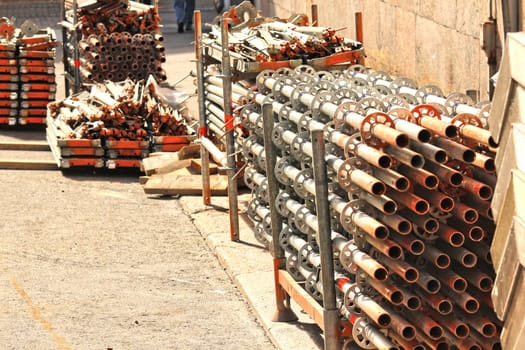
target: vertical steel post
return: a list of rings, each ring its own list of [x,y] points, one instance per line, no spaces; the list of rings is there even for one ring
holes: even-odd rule
[[[279,191],[278,183],[274,171],[277,158],[275,147],[272,142],[272,131],[274,125],[272,103],[266,103],[262,105],[263,127],[263,131],[265,154],[266,173],[268,186],[268,192],[270,207],[270,211],[272,238],[270,246],[270,251],[273,257],[273,263],[274,281],[276,304],[276,310],[271,321],[278,322],[287,322],[297,320],[297,317],[290,308],[289,297],[280,286],[279,279],[279,270],[284,267],[285,261],[285,254],[283,249],[279,243],[279,237],[282,227],[282,219],[275,206],[275,202]]]
[[[363,44],[364,37],[363,26],[363,21],[362,12],[356,12],[355,15],[355,24],[356,40],[362,43]],[[359,58],[359,64],[364,65],[365,61],[364,56],[361,55]]]
[[[331,236],[330,213],[328,198],[328,189],[327,166],[325,160],[325,146],[323,130],[311,130],[311,137],[313,148],[313,166],[315,185],[315,194],[316,210],[318,221],[318,239],[321,263],[321,277],[323,293],[324,319],[324,345],[325,350],[341,350],[339,329],[340,325],[339,320],[339,312],[337,307],[335,290],[333,254]]]
[[[318,25],[319,27],[318,18],[318,5],[316,4],[312,4],[311,7],[311,17],[312,15],[311,26],[317,27]]]
[[[74,80],[73,93],[78,93],[80,90],[80,64],[79,47],[78,42],[79,44],[79,29],[77,29],[78,15],[78,9],[77,0],[73,0],[73,24],[75,29],[72,34],[72,38],[74,38],[73,48],[74,47],[73,53],[74,71]]]
[[[196,60],[198,101],[199,113],[199,138],[208,137],[208,130],[206,114],[205,101],[204,67],[204,63],[202,39],[202,27],[201,12],[197,9],[194,13],[195,39],[195,54]],[[200,150],[201,160],[202,191],[203,203],[205,205],[211,205],[210,171],[209,166],[209,155],[207,149],[201,144]]]
[[[228,20],[224,17],[221,21],[221,38],[222,62],[223,86],[224,112],[224,118],[226,138],[227,170],[228,182],[229,214],[230,220],[230,237],[232,241],[239,241],[238,193],[236,174],[235,147],[234,122],[232,111],[232,88],[230,60],[228,33]]]

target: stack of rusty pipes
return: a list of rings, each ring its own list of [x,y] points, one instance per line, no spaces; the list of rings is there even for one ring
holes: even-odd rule
[[[51,103],[48,107],[50,115],[55,121],[54,125],[60,129],[67,138],[78,139],[95,139],[129,141],[140,141],[147,140],[151,136],[188,135],[190,132],[181,112],[168,105],[157,91],[155,82],[151,77],[146,83],[127,80],[118,84],[110,82],[94,85],[89,93],[85,92],[69,97],[64,100]]]
[[[128,8],[126,1],[113,1],[116,5],[110,6],[103,2],[93,8],[79,7],[79,25],[81,29],[82,37],[78,44],[80,55],[80,72],[83,82],[99,82],[105,80],[122,81],[128,78],[135,80],[146,79],[150,74],[154,75],[157,81],[165,81],[167,77],[162,65],[166,60],[163,37],[159,29],[159,19],[154,7],[139,4],[131,2],[133,6]]]
[[[248,0],[239,5],[231,7],[229,12],[224,15],[229,24],[228,40],[230,43],[229,48],[234,70],[245,73],[259,72],[263,66],[269,67],[275,62],[280,68],[288,61],[304,62],[306,60],[317,60],[318,64],[327,65],[320,59],[343,53],[347,55],[346,62],[357,60],[362,53],[362,44],[339,35],[335,29],[328,27],[314,27],[308,26],[309,18],[305,15],[299,15],[291,16],[286,23],[279,19],[262,17]],[[208,52],[216,59],[220,60],[219,56],[213,53],[221,53],[222,43],[221,29],[218,25],[213,25],[210,32],[203,37],[203,43],[209,48]],[[225,18],[219,16],[213,21],[217,24]]]
[[[461,349],[492,349],[498,347],[500,324],[492,311],[490,296],[493,280],[489,251],[494,226],[491,220],[490,201],[495,180],[493,159],[496,146],[484,127],[488,104],[475,106],[469,98],[457,93],[445,98],[437,87],[418,87],[408,79],[392,79],[385,73],[367,70],[358,66],[343,72],[315,72],[309,67],[262,72],[257,79],[257,92],[234,83],[234,98],[240,106],[247,103],[238,117],[238,126],[248,129],[251,135],[242,140],[242,153],[248,165],[244,174],[246,183],[255,193],[248,209],[249,216],[256,222],[256,239],[267,245],[271,237],[270,207],[275,205],[287,224],[280,235],[280,243],[287,253],[287,269],[297,279],[305,282],[305,289],[316,299],[321,301],[322,289],[318,280],[320,265],[316,236],[317,219],[313,203],[315,193],[311,165],[313,147],[308,131],[323,128],[328,151],[325,159],[329,172],[329,200],[332,211],[332,245],[341,263],[334,274],[341,317],[353,324],[353,334],[346,342],[354,341],[364,349],[372,345],[381,349],[426,347],[444,349],[454,346]],[[275,170],[281,189],[276,203],[268,203],[267,184],[260,108],[265,103],[271,103],[276,121],[273,132],[273,142],[281,152]],[[220,79],[208,77],[207,85],[220,87]],[[210,91],[220,96],[219,90],[207,86]],[[372,302],[358,305],[363,298]]]

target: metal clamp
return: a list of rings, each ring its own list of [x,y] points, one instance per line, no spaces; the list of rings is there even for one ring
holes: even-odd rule
[[[292,110],[291,103],[290,101],[286,101],[279,110],[278,115],[278,120],[281,122],[290,120],[289,115],[290,117],[290,113]]]
[[[358,169],[367,173],[371,174],[371,169],[368,163],[357,157],[350,157],[344,161],[338,171],[337,178],[339,185],[346,191],[353,194],[361,192],[362,190],[360,187],[353,183],[351,179],[351,175],[353,171]]]
[[[440,114],[438,109],[437,109],[433,106],[429,104],[420,104],[412,109],[411,112],[414,117],[415,120],[418,125],[421,125],[421,119],[424,117],[428,117],[435,118],[441,120],[441,114]]]
[[[276,79],[275,83],[272,88],[272,92],[274,97],[277,102],[283,103],[287,101],[288,97],[283,94],[282,93],[282,88],[285,86],[291,86],[295,85],[296,81],[295,79],[289,76],[280,76],[280,77]]]
[[[298,210],[295,214],[295,221],[294,221],[297,228],[303,233],[307,235],[313,235],[315,232],[307,223],[306,219],[308,215],[311,215],[310,210],[303,205]]]
[[[286,157],[283,157],[278,160],[275,165],[275,175],[278,181],[282,184],[286,186],[291,186],[293,183],[293,179],[291,179],[287,176],[285,172],[285,168],[290,165],[290,159]]]
[[[305,269],[309,271],[314,271],[316,267],[309,263],[309,258],[308,258],[310,254],[314,253],[312,246],[310,244],[306,243],[298,250],[298,254],[299,264]]]
[[[334,119],[334,125],[337,130],[343,130],[346,125],[345,116],[349,113],[364,114],[364,111],[357,102],[345,102],[338,106],[335,112]]]
[[[302,132],[304,133],[299,133],[293,140],[290,146],[290,154],[301,163],[306,163],[311,161],[311,157],[307,155],[307,154],[303,152],[303,147],[305,143],[309,142],[307,138],[308,138],[309,134]]]
[[[354,216],[358,211],[363,212],[366,207],[366,201],[359,199],[354,199],[349,202],[343,209],[340,215],[340,222],[343,227],[347,232],[351,232],[355,231],[356,227],[354,223]]]
[[[279,234],[279,243],[282,248],[286,251],[292,253],[294,252],[294,248],[291,246],[289,242],[290,236],[294,234],[292,228],[287,225],[283,225],[283,226]]]
[[[307,278],[305,284],[305,290],[317,301],[322,302],[323,298],[322,294],[319,290],[318,285],[319,279],[318,275],[319,271],[317,273],[315,272],[311,273]]]
[[[360,97],[356,91],[348,87],[339,87],[334,92],[336,96],[338,99],[336,104],[340,104],[349,101],[358,101]]]
[[[388,104],[388,106],[392,108],[396,107],[400,107],[408,109],[410,106],[406,100],[395,94],[390,94],[383,97],[383,102],[387,104]]]
[[[313,178],[313,174],[311,169],[305,169],[301,171],[300,171],[293,181],[293,187],[295,191],[300,197],[304,199],[311,200],[315,198],[314,194],[313,194],[306,190],[304,186],[305,181]]]
[[[314,98],[310,106],[310,110],[312,111],[312,117],[316,120],[320,120],[324,119],[321,110],[323,104],[328,102],[332,103],[336,103],[338,99],[336,95],[333,93],[329,91],[322,91],[318,93],[317,93]]]
[[[367,111],[369,109],[374,109],[382,112],[386,112],[387,108],[387,104],[385,103],[381,100],[375,97],[365,97],[359,101],[360,107],[364,109],[363,110]]]
[[[376,112],[368,115],[364,118],[361,124],[360,129],[361,138],[363,142],[372,147],[381,148],[385,147],[388,143],[381,139],[375,136],[373,130],[375,126],[380,124],[385,125],[391,128],[395,128],[394,122],[391,117],[387,114],[380,112]]]
[[[289,145],[285,142],[284,141],[281,136],[284,131],[288,130],[293,129],[293,124],[289,122],[285,121],[281,122],[280,122],[275,125],[272,131],[272,140],[276,147],[277,147],[281,150],[285,150],[289,149]]]
[[[400,93],[400,89],[403,87],[407,87],[413,89],[417,89],[417,84],[413,80],[406,77],[399,77],[395,79],[390,83],[390,88],[398,94]]]
[[[438,86],[434,85],[424,85],[417,90],[415,94],[416,100],[417,98],[418,103],[422,104],[426,103],[426,97],[430,95],[440,97],[444,97],[444,95],[442,91]]]
[[[316,94],[316,89],[314,85],[310,85],[305,83],[301,83],[296,86],[296,87],[292,92],[290,99],[292,106],[293,109],[302,113],[307,111],[309,107],[301,103],[300,99],[303,94],[312,94],[312,95]]]
[[[445,105],[450,116],[456,114],[457,106],[461,104],[464,105],[472,106],[476,105],[472,98],[465,94],[459,92],[455,92],[447,96],[446,100]]]
[[[290,274],[296,281],[305,281],[305,277],[303,276],[299,270],[299,264],[297,256],[296,256],[292,254],[286,258],[286,269]]]
[[[288,216],[290,212],[288,208],[286,207],[286,203],[290,198],[290,194],[284,191],[280,191],[275,200],[275,207],[280,215],[284,217]]]
[[[265,86],[265,82],[268,78],[272,78],[274,74],[274,70],[263,70],[257,75],[256,79],[256,83],[257,89],[259,93],[266,94],[270,92],[271,90]]]

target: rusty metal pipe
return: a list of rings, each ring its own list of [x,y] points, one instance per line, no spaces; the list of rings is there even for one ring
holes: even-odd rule
[[[493,192],[492,188],[483,183],[476,180],[470,177],[464,176],[461,186],[464,189],[468,192],[483,200],[489,200],[492,196]]]
[[[422,253],[424,258],[434,266],[440,269],[446,269],[451,265],[451,260],[449,256],[445,253],[432,245],[427,245],[425,251]]]
[[[445,224],[441,224],[437,232],[438,236],[451,247],[459,248],[463,245],[465,241],[465,237],[463,233]],[[468,258],[464,257],[462,258],[468,260]]]
[[[452,211],[451,212],[454,216],[454,218],[456,218],[467,224],[473,224],[478,221],[479,215],[478,217],[478,212],[473,208],[472,208],[461,202],[457,202]]]
[[[433,311],[430,311],[432,318],[438,320],[440,324],[456,338],[461,340],[467,338],[470,334],[470,328],[468,324],[460,320],[452,314],[437,314]],[[450,339],[451,341],[455,341],[455,339]]]
[[[379,215],[377,210],[374,210],[375,216],[380,217],[380,221],[401,235],[409,235],[412,230],[412,225],[409,221],[402,217],[396,214],[386,215]]]
[[[426,249],[425,243],[421,240],[414,237],[409,233],[407,236],[392,235],[391,239],[397,243],[414,256],[418,256],[422,254]]]
[[[402,339],[408,341],[414,340],[416,336],[416,331],[415,327],[401,316],[398,312],[394,311],[391,307],[387,305],[383,305],[383,307],[388,313],[391,318],[391,323],[389,327]]]
[[[410,312],[406,312],[405,315],[409,321],[411,321],[416,327],[422,331],[424,335],[433,340],[439,340],[443,335],[443,328],[435,321],[429,317],[422,313],[418,311],[414,311]]]
[[[453,310],[453,305],[448,298],[441,293],[431,294],[428,293],[423,290],[415,290],[421,297],[435,312],[437,314],[436,317],[431,317],[436,320],[441,321],[442,317],[448,315],[452,314]],[[424,310],[426,314],[427,311],[432,315],[433,311],[431,310]]]
[[[473,253],[462,246],[458,246],[454,247],[444,241],[440,241],[436,241],[436,246],[443,250],[446,250],[449,256],[460,264],[465,267],[470,268],[474,267],[477,263],[477,256]]]
[[[425,162],[423,156],[418,153],[407,148],[400,148],[389,145],[383,148],[385,152],[394,158],[399,162],[413,168],[422,168]]]
[[[437,232],[440,226],[439,221],[434,218],[427,215],[418,215],[408,210],[405,209],[400,211],[400,215],[408,220],[414,225],[422,229],[429,234],[433,234]]]
[[[397,203],[385,195],[375,196],[367,192],[363,192],[359,194],[360,198],[365,200],[366,202],[374,207],[384,214],[389,215],[394,214],[397,210]]]
[[[459,172],[445,165],[431,162],[425,162],[425,169],[436,175],[440,179],[446,183],[454,187],[460,187],[463,181],[463,175]]]
[[[447,213],[452,211],[456,206],[455,202],[453,198],[440,192],[434,190],[430,190],[419,186],[415,186],[415,190],[416,194],[420,196],[427,201],[434,207],[442,212]]]
[[[449,158],[447,152],[441,148],[429,143],[423,143],[412,141],[410,143],[410,149],[420,154],[429,160],[433,162],[442,164],[447,162]]]
[[[407,191],[409,189],[410,181],[404,176],[391,169],[386,169],[374,167],[373,170],[373,175],[378,179],[387,185],[400,192]]]
[[[441,284],[438,279],[431,275],[425,271],[424,271],[419,270],[420,274],[419,278],[416,282],[418,286],[419,286],[428,293],[431,294],[436,294],[441,288]]]
[[[416,168],[411,167],[400,164],[398,167],[398,171],[409,178],[412,183],[418,184],[429,190],[434,190],[438,187],[439,181],[437,177],[432,173],[424,169]]]
[[[377,324],[383,327],[388,327],[392,320],[391,315],[381,306],[372,299],[355,288],[358,285],[343,275],[335,273],[335,282],[338,289],[345,295],[345,299],[349,299]]]
[[[401,305],[404,299],[404,295],[402,291],[389,281],[383,281],[379,282],[374,279],[368,279],[366,283],[368,284],[391,303],[394,305]]]
[[[485,236],[485,230],[481,226],[468,224],[463,220],[461,220],[455,217],[448,218],[448,224],[452,227],[456,229],[465,234],[468,239],[473,242],[477,243],[483,240]]]
[[[460,160],[467,163],[471,163],[475,160],[476,154],[473,150],[463,145],[448,139],[444,138],[435,138],[435,145],[447,151],[452,157]]]
[[[391,198],[398,203],[401,204],[410,210],[419,215],[423,215],[429,212],[430,206],[428,202],[422,198],[412,193],[408,192],[397,192],[393,190],[387,190],[386,195]]]
[[[467,287],[467,280],[450,269],[437,269],[430,267],[430,270],[434,276],[438,278],[442,284],[442,285],[446,286],[456,293],[462,293],[466,291]]]

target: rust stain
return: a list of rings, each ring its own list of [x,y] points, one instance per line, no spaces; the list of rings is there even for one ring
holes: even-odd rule
[[[56,345],[58,350],[72,350],[72,348],[66,343],[65,339],[60,336],[55,330],[55,329],[51,323],[43,317],[42,313],[40,308],[34,304],[31,298],[18,282],[15,278],[11,277],[10,282],[14,288],[18,293],[30,309],[31,313],[31,317],[39,323],[44,329],[48,331]]]

